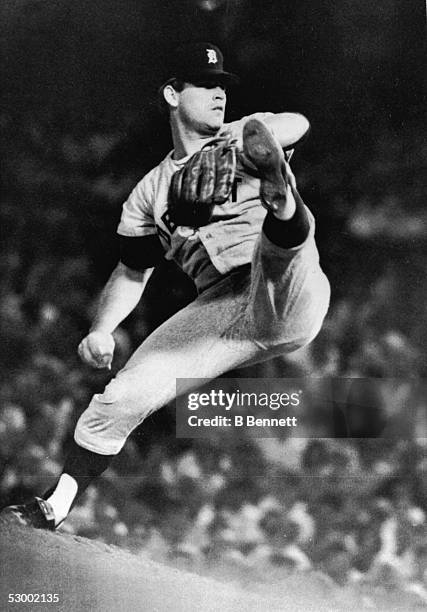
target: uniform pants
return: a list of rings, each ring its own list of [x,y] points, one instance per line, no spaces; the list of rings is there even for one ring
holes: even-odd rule
[[[143,341],[124,367],[106,387],[102,394],[96,394],[78,421],[75,432],[77,445],[99,454],[112,455],[120,451],[130,433],[149,415],[174,399],[176,395],[176,379],[188,379],[188,389],[180,384],[182,391],[191,391],[195,383],[193,379],[212,379],[234,368],[298,349],[310,342],[319,332],[328,307],[330,292],[328,280],[321,270],[312,227],[308,236],[302,245],[288,249],[276,246],[261,232],[255,248],[252,264],[237,268],[204,291],[191,303],[165,322]]]

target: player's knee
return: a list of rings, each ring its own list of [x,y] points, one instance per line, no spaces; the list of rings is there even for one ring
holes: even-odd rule
[[[317,294],[306,300],[305,306],[300,308],[296,314],[291,317],[283,317],[276,322],[273,328],[274,332],[274,336],[273,340],[276,345],[280,344],[289,352],[297,350],[306,346],[312,342],[321,330],[324,320],[328,310],[330,297],[330,286],[325,276],[325,282],[317,286],[319,290]]]
[[[311,312],[311,316],[307,316],[305,335],[305,344],[307,344],[314,340],[320,331],[328,311],[330,299],[330,286],[326,277],[324,277],[325,281],[320,287],[320,290],[316,300],[316,307]]]
[[[320,331],[322,326],[323,320],[323,316],[322,318],[318,318],[312,321],[310,325],[306,325],[300,332],[299,336],[293,340],[293,344],[292,351],[300,349],[308,345],[316,338]]]
[[[146,416],[144,403],[136,401],[135,395],[131,393],[129,387],[114,378],[107,386],[103,393],[94,395],[88,407],[81,415],[76,425],[74,436],[76,442],[86,449],[102,454],[117,454],[121,449],[130,433]]]
[[[108,412],[111,410],[118,415],[140,414],[146,404],[142,391],[129,381],[124,380],[119,377],[111,380],[105,388],[103,394],[96,394],[93,398],[92,402],[96,402],[98,405],[105,406],[105,411]]]
[[[266,343],[266,348],[272,348],[277,353],[283,354],[288,353],[292,353],[309,345],[316,337],[320,331],[321,327],[321,323],[308,327],[306,326],[297,333],[290,334],[288,329],[277,329],[274,338],[270,339],[270,343]]]
[[[103,393],[94,395],[94,398],[99,402],[105,404],[110,404],[117,403],[124,399],[127,390],[124,385],[119,382],[118,379],[112,379],[105,388]]]

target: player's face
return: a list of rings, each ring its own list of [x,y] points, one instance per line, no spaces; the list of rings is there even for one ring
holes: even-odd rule
[[[226,93],[225,86],[219,81],[210,80],[208,81],[200,81],[196,83],[186,83],[183,90],[179,94],[179,101],[177,110],[182,121],[185,126],[201,134],[214,134],[223,126],[226,101]]]

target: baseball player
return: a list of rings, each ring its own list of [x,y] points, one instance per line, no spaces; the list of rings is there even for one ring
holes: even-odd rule
[[[194,280],[199,296],[149,335],[102,392],[95,395],[77,423],[73,445],[58,482],[50,491],[24,505],[10,506],[2,512],[23,523],[53,530],[66,518],[77,496],[106,469],[113,456],[119,453],[129,435],[148,415],[171,401],[176,396],[176,379],[189,379],[187,392],[191,389],[191,378],[213,379],[229,370],[298,349],[311,341],[320,330],[329,302],[329,284],[320,267],[314,236],[314,219],[298,193],[289,164],[289,152],[310,127],[304,116],[293,113],[258,113],[229,124],[223,123],[228,89],[238,78],[224,70],[222,52],[211,43],[196,43],[178,48],[172,56],[168,79],[160,88],[161,101],[168,112],[174,149],[137,184],[124,205],[118,231],[121,250],[120,260],[103,290],[91,330],[78,347],[82,361],[97,368],[110,368],[114,350],[113,332],[137,305],[153,269],[165,257],[173,260]]]

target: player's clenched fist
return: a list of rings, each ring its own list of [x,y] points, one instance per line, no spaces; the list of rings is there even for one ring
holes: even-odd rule
[[[111,369],[111,365],[115,346],[115,342],[113,336],[109,333],[98,331],[93,331],[88,334],[81,342],[78,347],[78,353],[81,359],[86,363],[97,368],[106,368]]]

